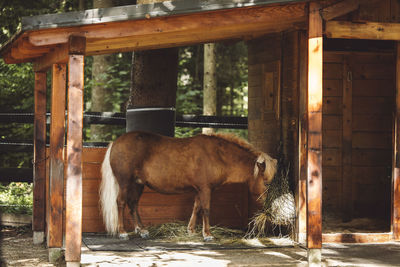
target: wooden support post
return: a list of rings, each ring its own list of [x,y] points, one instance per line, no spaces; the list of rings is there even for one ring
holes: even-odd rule
[[[33,244],[40,244],[44,242],[44,237],[46,213],[45,197],[46,187],[46,131],[46,72],[35,72],[35,78],[34,99],[35,103],[34,116],[34,155],[33,178],[34,185],[33,186],[33,216],[32,220],[33,240]]]
[[[311,2],[309,8],[308,61],[308,149],[307,162],[308,166],[307,181],[307,244],[309,260],[309,266],[320,265],[321,259],[322,235],[322,218],[321,214],[322,208],[322,105],[323,101],[322,96],[323,89],[322,85],[323,81],[323,56],[322,19],[320,13],[320,5],[316,2]]]
[[[352,76],[347,58],[346,58],[343,65],[342,86],[343,84],[343,101],[342,105],[343,109],[342,128],[342,138],[343,142],[342,153],[343,166],[342,173],[342,191],[343,197],[341,206],[342,206],[343,215],[342,217],[343,221],[350,221],[353,216],[353,202],[352,191],[353,187],[352,164]]]
[[[307,46],[308,38],[306,32],[300,32],[299,48],[300,58],[299,65],[300,63],[299,72],[300,86],[299,103],[299,153],[299,179],[297,189],[297,230],[297,241],[300,243],[306,243],[306,236],[307,208],[306,196],[307,178],[307,131],[308,127],[307,124],[308,120],[307,105],[307,93],[308,89],[307,85],[308,75],[308,44]]]
[[[392,213],[391,228],[393,235],[393,239],[400,242],[400,154],[399,156],[400,148],[400,42],[397,42],[397,48],[396,71],[396,107],[394,125],[394,140],[393,149],[394,153],[393,160],[394,158],[393,167],[392,195]]]
[[[84,78],[84,58],[83,54],[86,41],[85,38],[77,37],[70,39],[70,52],[75,54],[69,55],[68,68],[69,66],[68,85],[68,116],[67,139],[67,151],[66,155],[67,159],[66,184],[66,232],[65,241],[66,246],[65,257],[67,265],[75,265],[79,266],[81,255],[82,223],[82,139],[83,117],[83,100]]]
[[[51,108],[50,144],[50,151],[49,198],[48,231],[47,240],[49,251],[49,259],[51,262],[57,260],[60,255],[62,244],[63,246],[63,209],[64,187],[64,159],[63,155],[65,131],[65,108],[66,86],[66,64],[52,64],[52,85]]]

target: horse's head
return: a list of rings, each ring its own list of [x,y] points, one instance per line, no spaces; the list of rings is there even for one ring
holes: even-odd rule
[[[272,181],[275,175],[277,168],[277,160],[271,157],[265,153],[261,153],[257,158],[255,163],[254,170],[254,176],[252,180],[249,184],[252,195],[258,200],[263,203],[265,199],[266,195],[264,194],[268,186]]]

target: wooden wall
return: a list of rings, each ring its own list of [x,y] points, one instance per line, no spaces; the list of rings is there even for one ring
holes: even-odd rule
[[[105,152],[105,148],[84,148],[83,153],[83,232],[105,232],[98,203],[99,201],[100,168]],[[190,193],[178,195],[163,195],[146,188],[139,203],[139,210],[142,220],[145,225],[152,225],[179,220],[184,221],[188,221],[192,211],[194,195]],[[233,184],[224,186],[218,189],[213,193],[211,201],[211,210],[210,221],[211,225],[225,226],[234,228],[243,229],[247,226],[248,220],[248,192],[247,185],[243,184]],[[127,209],[126,211],[125,222],[131,230],[133,230],[130,217]]]
[[[286,160],[292,159],[296,151],[298,122],[297,118],[298,114],[298,83],[299,61],[299,32],[289,32],[269,35],[261,39],[257,39],[249,42],[248,45],[249,57],[248,61],[249,75],[249,114],[248,118],[249,122],[249,140],[255,147],[276,157],[284,155]]]
[[[329,43],[329,48],[336,51],[324,51],[323,124],[323,212],[325,216],[330,215],[340,218],[349,219],[359,217],[378,217],[390,221],[390,195],[392,144],[392,113],[394,109],[394,83],[395,59],[391,45],[377,46],[378,52],[339,52],[335,50],[346,50],[349,44],[337,40]],[[282,142],[281,153],[292,166],[290,177],[292,182],[298,182],[299,171],[298,160],[299,95],[301,55],[299,47],[301,38],[300,32],[274,34],[249,42],[249,138],[251,143],[273,155],[279,155],[277,149]],[[359,39],[353,49],[362,48],[367,46]]]
[[[360,9],[353,16],[352,20],[364,20],[384,22],[400,22],[400,1],[396,0],[380,0],[378,1],[369,1],[361,2]]]
[[[379,217],[388,219],[390,215],[390,191],[391,169],[392,133],[392,115],[394,104],[394,55],[382,53],[351,53],[329,52],[325,51],[324,60],[324,89],[323,118],[323,199],[325,211],[337,213],[344,212],[352,213],[354,217]],[[345,169],[346,164],[350,165],[350,169]],[[348,110],[346,104],[353,107]]]

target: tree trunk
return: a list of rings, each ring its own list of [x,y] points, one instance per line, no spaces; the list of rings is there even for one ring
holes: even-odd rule
[[[113,104],[111,100],[112,89],[105,87],[106,80],[104,78],[108,68],[113,65],[114,61],[114,55],[99,55],[97,56],[93,56],[92,75],[92,80],[94,81],[94,85],[92,88],[92,103],[91,110],[97,112],[113,111]],[[107,135],[109,135],[111,130],[110,126],[106,125],[91,125],[91,141],[100,141],[105,140]],[[112,0],[93,0],[93,8],[101,8],[112,7],[114,4]]]
[[[178,48],[169,48],[167,49],[151,50],[136,52],[133,53],[132,58],[131,81],[131,88],[129,100],[127,108],[148,107],[175,107],[176,101],[177,79],[178,57]],[[137,4],[147,4],[161,2],[166,0],[137,0]]]
[[[81,11],[85,10],[85,0],[79,0],[79,4],[78,2],[79,6],[78,9]]]
[[[167,49],[151,50],[147,51],[135,52],[132,57],[131,85],[130,100],[129,98],[128,108],[149,107],[175,107],[176,101],[177,79],[178,55],[178,48],[169,48]]]
[[[203,88],[203,115],[216,115],[217,107],[217,90],[216,67],[216,57],[215,55],[216,51],[215,47],[215,43],[211,43],[207,44],[204,44],[204,65]],[[203,128],[202,132],[206,134],[213,132],[213,128]]]

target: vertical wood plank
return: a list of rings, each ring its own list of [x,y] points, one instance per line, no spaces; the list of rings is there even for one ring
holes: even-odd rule
[[[322,26],[322,19],[319,11],[320,7],[317,2],[310,3],[309,18],[308,53],[308,141],[307,162],[308,166],[307,181],[307,247],[310,249],[320,249],[322,246],[322,218],[321,214],[322,206],[322,105],[323,101],[322,97],[323,87],[322,89],[323,75],[322,69],[323,65],[323,49]]]
[[[308,125],[307,127],[308,118],[307,107],[308,89],[307,85],[308,73],[308,48],[307,44],[308,40],[306,32],[300,32],[299,49],[300,56],[299,65],[300,63],[299,72],[299,85],[300,89],[299,100],[299,150],[299,177],[298,185],[296,189],[297,191],[297,233],[298,235],[297,240],[302,243],[305,242],[307,214],[306,192],[307,182],[307,133]]]
[[[82,224],[82,138],[83,116],[84,61],[84,55],[70,55],[68,64],[69,68],[68,84],[68,116],[67,139],[67,148],[66,195],[66,250],[65,257],[67,262],[80,262],[81,252]]]
[[[341,205],[342,207],[343,215],[342,219],[345,221],[350,221],[353,216],[353,203],[352,190],[353,186],[352,165],[352,76],[348,60],[346,57],[343,64],[343,75],[342,79],[343,87],[343,95],[342,106],[343,110],[342,127],[342,162],[343,166],[342,171],[342,194],[343,196]]]
[[[64,184],[64,165],[63,154],[65,131],[65,108],[66,86],[66,64],[53,64],[52,69],[52,85],[51,108],[50,144],[50,154],[49,158],[50,162],[49,187],[49,195],[48,234],[48,238],[47,240],[49,248],[61,248],[63,243],[63,218],[62,220],[63,210]]]
[[[400,149],[400,42],[397,42],[397,48],[396,71],[396,109],[395,113],[394,130],[394,142],[393,146],[394,156],[393,170],[392,193],[392,213],[391,228],[393,235],[394,240],[399,241],[400,239],[400,157],[399,153]]]
[[[35,72],[35,78],[34,99],[35,103],[34,116],[34,158],[33,179],[34,183],[33,188],[33,207],[32,230],[35,232],[45,232],[45,215],[46,207],[45,203],[46,183],[46,72]]]

